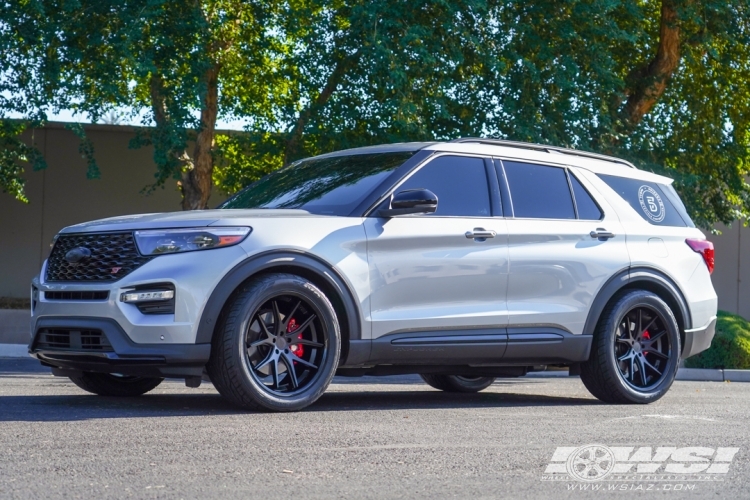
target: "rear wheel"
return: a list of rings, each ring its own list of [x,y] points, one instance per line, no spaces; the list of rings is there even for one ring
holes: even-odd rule
[[[80,388],[88,392],[103,396],[128,397],[133,397],[142,395],[156,388],[163,380],[162,378],[139,377],[131,376],[124,376],[112,374],[87,372],[83,372],[81,375],[71,376],[68,378]]]
[[[581,379],[589,391],[597,398],[608,403],[650,403],[664,396],[673,383],[677,371],[681,349],[678,325],[672,312],[667,304],[655,294],[645,291],[628,291],[613,299],[603,313],[595,334],[589,360],[581,365]]]
[[[448,392],[475,393],[483,390],[490,386],[496,379],[492,377],[476,377],[453,375],[427,374],[420,374],[421,377],[427,384],[436,389]]]
[[[314,284],[299,276],[287,274],[272,274],[253,279],[241,288],[231,300],[213,340],[211,355],[207,368],[210,379],[221,394],[235,404],[246,409],[280,411],[295,411],[312,404],[324,393],[333,377],[337,366],[340,350],[340,332],[335,312],[329,300]]]

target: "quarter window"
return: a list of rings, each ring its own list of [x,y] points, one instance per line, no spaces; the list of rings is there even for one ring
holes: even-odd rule
[[[673,204],[672,199],[680,200],[671,186],[634,179],[602,174],[597,175],[625,200],[645,220],[653,225],[684,227],[695,227],[681,203]]]
[[[482,158],[447,155],[438,157],[424,166],[397,188],[396,193],[405,190],[422,188],[430,190],[437,195],[438,201],[437,212],[429,215],[442,216],[486,217],[491,215],[489,188],[485,166]]]
[[[561,168],[534,164],[508,161],[502,161],[509,186],[513,206],[514,216],[520,218],[569,219],[576,218],[570,190],[565,170]]]
[[[603,215],[599,207],[587,191],[574,175],[569,173],[569,175],[574,194],[579,219],[588,220],[600,220]]]

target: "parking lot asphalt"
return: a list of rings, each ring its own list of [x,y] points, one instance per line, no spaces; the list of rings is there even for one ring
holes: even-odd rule
[[[33,360],[0,360],[0,498],[349,498],[587,498],[605,495],[669,498],[750,498],[750,383],[677,381],[665,398],[648,406],[617,406],[601,404],[591,397],[576,377],[502,379],[478,395],[453,395],[432,390],[417,377],[337,379],[319,402],[303,412],[288,414],[251,413],[237,410],[222,399],[209,383],[191,390],[178,381],[167,381],[147,396],[131,399],[101,398],[84,393],[66,379],[53,377]],[[709,481],[634,481],[608,482],[544,481],[545,471],[557,447],[576,447],[594,443],[612,447],[739,447],[727,474],[718,474]]]

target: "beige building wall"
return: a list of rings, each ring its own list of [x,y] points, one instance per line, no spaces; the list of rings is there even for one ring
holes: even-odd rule
[[[80,222],[117,215],[180,210],[180,196],[174,182],[148,196],[141,194],[142,189],[153,182],[155,170],[151,148],[129,149],[128,144],[135,132],[132,127],[91,125],[85,127],[94,144],[96,158],[101,170],[101,180],[86,180],[86,163],[78,151],[79,139],[62,124],[52,123],[27,135],[43,151],[49,168],[38,172],[26,171],[26,190],[30,204],[20,203],[4,192],[0,196],[0,297],[27,297],[29,281],[36,274],[47,255],[52,237],[63,227]],[[717,226],[723,235],[709,237],[716,245],[716,264],[713,281],[718,294],[720,308],[750,318],[750,229],[736,222],[731,227]],[[209,204],[214,207],[224,198],[215,192]]]
[[[94,144],[95,156],[101,172],[101,179],[91,180],[86,179],[86,162],[78,151],[80,140],[62,124],[51,123],[26,135],[28,142],[33,141],[42,152],[48,164],[48,169],[35,172],[27,167],[25,175],[28,204],[21,203],[5,192],[0,195],[0,297],[27,298],[30,282],[47,256],[52,238],[62,227],[95,219],[127,214],[179,211],[181,198],[174,181],[169,181],[164,189],[160,188],[150,195],[140,194],[143,189],[154,182],[156,169],[150,147],[131,149],[127,147],[135,132],[133,127],[98,125],[85,126],[87,134]],[[213,207],[225,198],[215,192],[208,204]]]

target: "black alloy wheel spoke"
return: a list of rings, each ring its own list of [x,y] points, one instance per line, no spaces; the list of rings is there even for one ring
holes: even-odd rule
[[[642,357],[638,357],[638,370],[642,385],[645,386],[647,385],[647,380],[646,375],[645,368]]]
[[[665,334],[666,334],[666,330],[662,330],[662,331],[652,336],[646,341],[649,345],[653,345],[654,341],[655,342]]]
[[[312,347],[320,348],[324,347],[324,344],[304,339],[294,338],[290,340],[290,345],[306,345]]]
[[[259,313],[256,317],[256,320],[259,324],[261,328],[262,332],[266,337],[251,343],[249,347],[256,347],[264,344],[273,345],[274,335],[269,331],[267,326]]]
[[[625,361],[632,358],[633,356],[633,355],[632,351],[629,351],[622,355],[623,356],[618,357],[618,361],[620,362]]]
[[[648,324],[646,327],[641,330],[638,336],[639,339],[643,338],[644,333],[649,330],[650,327],[657,321],[658,317],[656,315]]]
[[[311,312],[312,307],[305,299],[297,295],[288,294],[271,297],[258,307],[254,313],[245,333],[245,361],[253,378],[266,390],[278,396],[283,396],[303,390],[318,378],[320,369],[324,364],[328,352],[323,322],[319,316]],[[299,321],[299,325],[295,325],[295,320]],[[288,331],[291,326],[294,330]]]
[[[289,323],[293,318],[297,310],[302,303],[300,299],[293,308],[291,312],[287,315],[286,319],[283,323],[283,326],[282,333],[287,331]]]
[[[303,365],[317,370],[318,366],[297,356],[297,355],[291,352],[286,355],[293,361]]]
[[[283,332],[283,325],[280,312],[279,310],[277,301],[273,299],[272,303],[273,313],[274,317],[275,335],[281,335]]]
[[[639,390],[656,386],[666,375],[668,363],[674,355],[664,319],[656,310],[646,306],[640,306],[626,313],[622,321],[617,328],[613,344],[616,364],[621,376],[627,384]]]
[[[290,360],[287,354],[281,356],[282,361],[286,367],[289,378],[293,389],[298,389],[299,385],[295,370],[294,363]]]
[[[291,332],[287,333],[287,336],[292,337],[296,335],[300,334],[316,319],[316,315],[313,314],[308,318],[297,328]]]
[[[272,370],[274,388],[277,390],[281,389],[280,382],[280,376],[278,362],[278,358],[277,358],[273,360],[273,364],[271,366],[271,372]]]
[[[644,355],[641,359],[643,364],[655,372],[660,376],[662,375],[662,372],[658,370],[655,366],[648,361]]]
[[[640,308],[639,307],[637,316],[638,318],[636,331],[638,332],[642,332],[643,331],[642,326],[642,308]],[[636,335],[639,338],[641,334],[640,333]]]
[[[648,349],[647,351],[649,355],[654,355],[662,359],[668,360],[669,356],[656,349]]]
[[[254,370],[258,371],[269,365],[271,363],[275,361],[277,357],[275,349],[271,348],[265,358],[258,364],[254,368]]]

